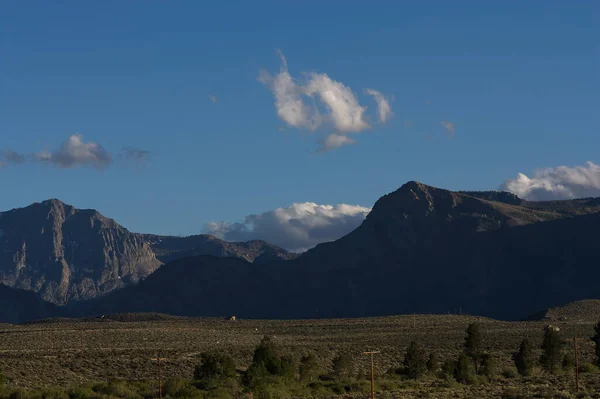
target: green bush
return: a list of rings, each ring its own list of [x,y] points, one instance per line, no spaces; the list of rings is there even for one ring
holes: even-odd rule
[[[562,369],[565,371],[572,371],[575,367],[575,360],[574,356],[570,353],[566,353],[564,357],[562,363]]]
[[[513,379],[517,378],[517,373],[514,369],[508,368],[504,369],[503,369],[501,373],[502,377],[506,378],[507,379]]]
[[[581,363],[579,367],[579,372],[582,373],[592,373],[599,372],[600,370],[600,368],[597,366],[591,363]]]
[[[332,374],[333,378],[338,379],[344,379],[349,377],[352,372],[352,365],[353,367],[352,358],[347,354],[340,354],[334,358],[332,362]]]
[[[291,394],[284,388],[277,386],[265,385],[260,387],[254,391],[254,397],[257,399],[287,399],[291,398]]]
[[[318,365],[316,357],[312,352],[310,354],[303,356],[300,361],[299,368],[299,378],[301,382],[309,382],[314,380],[317,374],[317,369]]]
[[[206,352],[201,354],[201,363],[196,366],[194,373],[194,380],[198,381],[203,388],[210,389],[218,386],[225,380],[236,377],[236,368],[234,360],[228,355],[217,352]]]

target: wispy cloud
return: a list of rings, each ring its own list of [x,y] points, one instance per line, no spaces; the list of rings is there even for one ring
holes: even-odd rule
[[[369,95],[373,96],[377,104],[378,108],[379,122],[383,123],[387,122],[390,117],[392,116],[392,112],[390,104],[387,98],[377,90],[367,88],[365,91]]]
[[[20,164],[24,162],[25,162],[25,156],[16,152],[12,150],[3,150],[5,151],[0,151],[0,167],[9,166],[7,165],[16,164]]]
[[[100,169],[107,167],[112,161],[112,157],[110,153],[103,148],[100,144],[92,142],[84,142],[82,134],[73,134],[63,142],[57,150],[53,151],[44,151],[34,154],[34,158],[39,161],[48,163],[61,168],[72,168],[78,166],[90,165]]]
[[[339,137],[352,133],[358,133],[370,128],[366,115],[367,108],[361,105],[352,89],[341,82],[332,79],[325,73],[310,72],[304,74],[305,78],[302,82],[296,80],[290,75],[287,61],[282,52],[278,50],[281,61],[280,73],[274,75],[262,70],[259,76],[259,81],[266,85],[274,95],[275,101],[275,107],[279,118],[290,126],[311,131],[315,131],[321,127],[334,130],[333,136],[324,140],[337,143],[337,146],[323,146],[322,149],[330,149],[353,143],[354,139],[347,138],[344,140]],[[367,93],[374,96],[378,105],[380,121],[384,122],[388,120],[391,114],[391,108],[386,98],[380,93],[372,89],[367,89]]]
[[[127,160],[139,162],[145,162],[148,158],[150,154],[150,151],[134,147],[129,146],[125,146],[122,150],[123,157]]]
[[[247,216],[242,223],[210,222],[205,228],[205,232],[229,241],[243,241],[255,239],[261,239],[289,250],[300,252],[315,246],[320,243],[335,240],[349,233],[360,225],[371,209],[360,206],[342,204],[334,206],[306,202],[304,203],[296,203],[286,208],[280,208],[262,213]]]
[[[319,150],[321,152],[329,151],[329,150],[341,147],[347,145],[354,144],[356,141],[352,138],[346,135],[333,133],[327,136],[326,139],[321,142],[321,146]]]
[[[455,125],[453,122],[445,121],[441,121],[440,124],[447,130],[448,134],[452,137],[454,137],[455,133]]]
[[[587,197],[596,197],[600,196],[600,166],[592,162],[587,162],[586,165],[570,167],[566,166],[562,166],[551,168],[546,168],[537,170],[529,177],[523,173],[519,173],[516,178],[506,180],[502,186],[501,189],[511,192],[522,198],[530,200],[540,200],[567,199]]]
[[[212,95],[209,95],[209,99],[214,103],[217,103],[217,100],[216,96]]]

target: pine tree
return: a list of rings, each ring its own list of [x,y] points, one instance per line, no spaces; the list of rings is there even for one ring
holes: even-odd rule
[[[454,372],[454,376],[457,382],[465,384],[470,384],[473,382],[473,378],[472,363],[470,358],[465,354],[461,353],[456,363]]]
[[[487,377],[490,378],[494,376],[496,372],[496,365],[494,359],[491,354],[487,353],[486,353],[482,355],[481,360],[481,366],[479,370],[479,374]]]
[[[464,352],[468,357],[472,359],[476,371],[477,373],[480,360],[482,355],[483,349],[483,344],[481,332],[479,323],[471,323],[466,330],[466,334],[464,346]]]
[[[561,337],[560,331],[558,327],[548,326],[545,329],[544,339],[541,348],[543,352],[539,362],[545,370],[553,375],[558,369],[562,360],[562,348],[564,343]]]
[[[417,379],[423,376],[427,369],[427,359],[426,354],[422,348],[415,342],[411,342],[408,348],[404,358],[404,363],[405,371],[408,377],[413,379]]]
[[[535,361],[534,358],[533,349],[531,345],[527,339],[524,339],[520,345],[519,351],[513,355],[513,359],[516,367],[518,371],[521,376],[531,376]]]
[[[432,352],[429,357],[427,363],[427,369],[430,373],[434,373],[438,371],[439,369],[439,362],[437,356],[435,352]]]
[[[596,364],[600,367],[600,320],[597,325],[594,327],[595,333],[595,335],[591,338],[595,345]]]

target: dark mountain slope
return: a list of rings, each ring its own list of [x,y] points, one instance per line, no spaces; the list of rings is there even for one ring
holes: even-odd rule
[[[200,257],[182,259],[165,266],[138,286],[119,291],[86,306],[85,312],[147,311],[198,316],[212,316],[234,314],[244,317],[276,318],[369,316],[404,313],[444,313],[458,310],[497,318],[518,319],[540,309],[587,297],[600,297],[600,269],[596,266],[600,261],[600,216],[593,207],[577,207],[582,216],[568,217],[556,211],[557,206],[531,208],[479,198],[473,194],[457,193],[431,187],[415,182],[409,182],[396,191],[381,198],[361,226],[348,235],[334,242],[320,245],[292,261],[258,266],[237,260]]]
[[[297,255],[286,251],[280,248],[263,241],[257,240],[245,242],[228,242],[209,235],[197,235],[185,237],[150,235],[146,234],[142,236],[150,244],[152,249],[155,253],[157,258],[163,263],[167,263],[173,260],[185,257],[203,255],[208,255],[222,257],[233,257],[243,259],[249,262],[264,263],[273,260],[287,260],[295,258]]]
[[[44,301],[35,293],[24,290],[16,289],[8,287],[0,283],[0,321],[6,323],[20,323],[50,317],[54,317],[59,315],[59,309],[54,305]]]

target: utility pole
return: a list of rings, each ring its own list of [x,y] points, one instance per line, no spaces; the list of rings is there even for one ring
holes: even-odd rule
[[[167,359],[165,358],[161,358],[159,353],[156,358],[152,358],[151,360],[153,360],[157,361],[158,381],[159,395],[159,399],[162,399],[162,378],[161,361],[163,361]]]
[[[364,352],[364,354],[370,355],[371,363],[371,399],[375,399],[374,392],[374,354],[381,353],[378,351],[367,351],[369,352]]]

